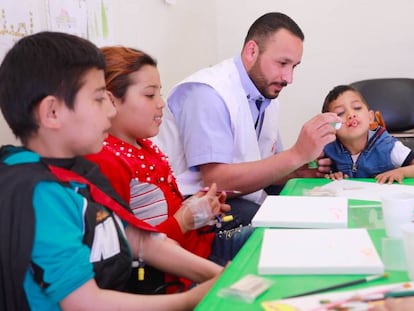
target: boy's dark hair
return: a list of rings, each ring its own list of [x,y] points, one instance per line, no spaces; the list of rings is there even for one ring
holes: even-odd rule
[[[281,29],[286,29],[294,35],[304,41],[304,34],[301,29],[295,21],[288,16],[282,13],[278,12],[272,12],[263,15],[260,17],[251,25],[245,38],[244,45],[250,40],[254,40],[258,45],[260,50],[264,51],[266,42],[267,39],[276,32]]]
[[[75,96],[83,84],[83,76],[92,68],[105,70],[105,60],[99,49],[89,41],[76,36],[64,33],[46,31],[27,36],[21,39],[9,50],[0,66],[0,107],[4,117],[15,136],[25,144],[30,136],[39,128],[33,114],[34,109],[45,96],[52,95],[63,100],[69,109],[73,109]]]
[[[334,101],[341,95],[345,92],[348,91],[352,91],[360,95],[360,96],[364,103],[368,108],[368,105],[363,98],[359,91],[357,90],[353,87],[349,85],[339,85],[335,87],[326,95],[322,108],[322,113],[327,112],[329,112],[330,104]]]

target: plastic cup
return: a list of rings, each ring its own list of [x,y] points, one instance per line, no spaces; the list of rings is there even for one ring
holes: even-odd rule
[[[382,260],[386,269],[386,270],[397,271],[406,271],[407,269],[406,259],[404,255],[404,248],[402,239],[397,239],[386,237],[382,238]]]
[[[407,272],[411,281],[414,281],[414,223],[410,223],[401,226],[403,237],[403,242],[405,258],[406,260]]]
[[[414,203],[414,195],[409,193],[393,193],[383,196],[381,199],[381,203],[385,228],[387,236],[391,238],[400,239],[402,238],[402,233],[401,226],[411,222],[413,217]]]

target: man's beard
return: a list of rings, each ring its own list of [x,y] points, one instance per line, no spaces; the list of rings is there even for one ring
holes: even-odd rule
[[[259,91],[264,97],[269,99],[273,99],[277,98],[280,92],[277,92],[277,94],[271,93],[268,90],[268,86],[277,84],[278,85],[283,87],[287,86],[287,82],[283,81],[279,83],[273,83],[269,84],[266,80],[260,67],[260,58],[258,58],[255,63],[252,67],[248,72],[248,74],[250,78],[256,87]]]

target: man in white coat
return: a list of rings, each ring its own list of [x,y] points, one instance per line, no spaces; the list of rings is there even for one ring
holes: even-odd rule
[[[321,176],[329,170],[330,160],[321,158],[318,162],[319,168],[311,170],[307,168],[307,163],[320,157],[324,146],[335,139],[335,129],[332,124],[341,120],[333,113],[320,114],[305,123],[295,143],[291,148],[284,150],[280,139],[278,122],[279,112],[279,104],[277,98],[282,89],[293,81],[294,68],[300,63],[303,51],[304,34],[298,25],[289,17],[282,13],[275,12],[266,14],[258,18],[251,26],[246,36],[241,55],[224,61],[214,66],[203,69],[186,78],[174,87],[167,100],[163,123],[157,142],[168,156],[177,178],[180,189],[184,194],[194,193],[206,185],[216,182],[219,189],[228,189],[240,191],[242,195],[234,195],[229,200],[235,220],[230,226],[247,225],[266,196],[264,189],[274,185],[283,185],[286,180],[293,177],[312,177]]]

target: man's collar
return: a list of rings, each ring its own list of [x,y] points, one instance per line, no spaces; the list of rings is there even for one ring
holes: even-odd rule
[[[264,100],[264,98],[258,90],[248,75],[241,58],[241,56],[238,56],[234,58],[234,60],[235,64],[238,71],[241,83],[246,95],[247,98],[250,102],[250,100],[255,101],[258,99],[260,99]]]

